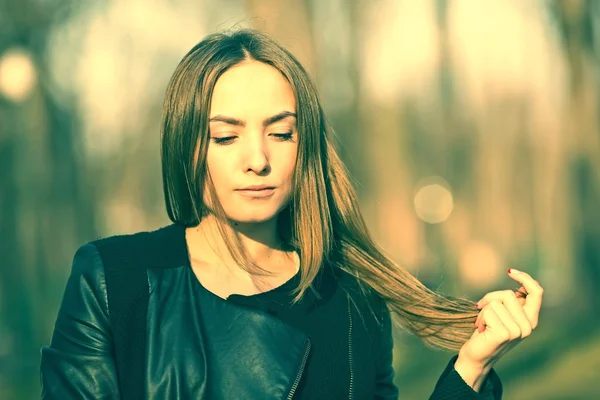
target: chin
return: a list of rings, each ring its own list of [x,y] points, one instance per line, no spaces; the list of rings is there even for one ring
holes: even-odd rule
[[[271,220],[277,216],[279,209],[259,210],[238,209],[236,212],[226,212],[227,217],[231,220],[240,223],[262,223],[267,222]]]
[[[234,217],[229,217],[230,220],[241,224],[258,224],[267,222],[271,220],[274,216],[266,217],[248,216],[236,217],[238,216]]]

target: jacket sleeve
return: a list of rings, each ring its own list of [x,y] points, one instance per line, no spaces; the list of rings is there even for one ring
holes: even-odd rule
[[[382,306],[382,332],[379,350],[379,354],[376,371],[376,382],[375,399],[380,400],[394,400],[398,399],[399,393],[397,388],[393,382],[394,375],[393,362],[393,350],[394,344],[392,330],[391,316],[389,310],[384,303]]]
[[[456,399],[467,400],[502,400],[503,389],[501,381],[494,369],[490,370],[481,388],[481,392],[477,392],[463,380],[459,373],[454,368],[454,364],[459,355],[455,355],[449,362],[438,380],[430,399],[431,400],[452,400]]]
[[[102,261],[96,247],[91,244],[83,245],[76,253],[55,324],[50,346],[42,346],[40,374],[42,389],[42,399],[116,399],[120,398],[108,313],[106,286]]]

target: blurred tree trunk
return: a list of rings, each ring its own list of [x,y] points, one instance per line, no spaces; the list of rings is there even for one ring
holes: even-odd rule
[[[0,55],[11,49],[21,49],[34,65],[36,84],[23,100],[0,99],[0,237],[0,253],[2,257],[0,267],[0,342],[4,359],[0,359],[0,373],[11,378],[13,386],[8,397],[27,398],[33,393],[39,393],[38,367],[40,346],[48,343],[74,250],[83,238],[92,238],[95,233],[91,199],[84,194],[81,186],[84,181],[82,164],[76,153],[77,145],[76,117],[70,109],[62,108],[50,89],[48,72],[47,43],[52,27],[69,14],[68,3],[48,3],[29,0],[17,2],[0,0],[0,9],[7,17],[3,24],[3,39]],[[10,374],[2,372],[8,365]]]
[[[347,23],[344,28],[348,33],[348,49],[349,53],[345,65],[339,67],[347,69],[347,79],[344,83],[350,94],[348,101],[343,108],[336,108],[328,115],[335,130],[339,143],[340,154],[353,179],[357,184],[357,195],[361,204],[367,204],[374,199],[373,192],[377,192],[379,181],[373,173],[374,169],[369,159],[369,155],[365,150],[372,138],[366,137],[364,127],[369,121],[365,114],[364,110],[369,109],[370,99],[361,92],[361,75],[360,66],[363,55],[361,41],[365,39],[362,30],[363,24],[361,19],[365,3],[360,0],[348,0],[345,8],[347,15]],[[323,62],[328,62],[328,55],[324,54],[319,58]],[[335,85],[331,89],[336,90]]]
[[[28,342],[32,341],[33,335],[31,307],[29,293],[25,284],[25,280],[17,228],[19,223],[19,202],[21,198],[19,194],[16,171],[18,152],[18,141],[11,128],[15,126],[11,119],[10,107],[5,106],[0,108],[0,118],[3,122],[0,134],[0,217],[0,253],[1,257],[0,268],[0,340],[6,360],[0,359],[0,373],[5,376],[9,374],[6,368],[14,365],[18,355],[25,355]]]
[[[598,87],[599,73],[597,65],[600,55],[596,53],[598,47],[597,38],[594,33],[599,27],[594,11],[594,0],[555,0],[551,5],[559,25],[569,70],[570,84],[569,108],[566,134],[568,138],[570,163],[571,203],[575,260],[575,270],[578,276],[578,286],[581,290],[579,299],[585,315],[596,311],[600,305],[600,141],[597,116],[600,99]]]

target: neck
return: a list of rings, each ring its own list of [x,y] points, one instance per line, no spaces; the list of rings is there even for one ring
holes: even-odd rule
[[[277,218],[259,223],[241,223],[229,221],[224,225],[226,232],[239,234],[242,244],[250,259],[263,268],[277,273],[278,266],[289,264],[289,255],[282,247],[282,241],[277,232]],[[226,266],[234,273],[243,272],[237,265],[228,251],[226,244],[218,228],[216,217],[210,214],[201,220],[200,224],[196,227],[192,238],[194,246],[203,254],[203,258],[209,262]]]

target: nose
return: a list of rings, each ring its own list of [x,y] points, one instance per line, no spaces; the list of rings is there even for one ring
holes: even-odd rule
[[[245,172],[250,172],[251,171],[258,175],[265,175],[269,173],[270,169],[269,156],[266,142],[264,137],[258,135],[250,139],[247,145],[245,161]]]

